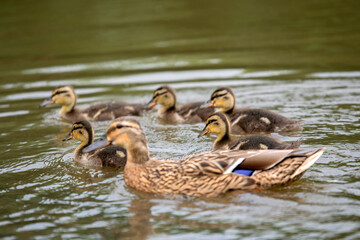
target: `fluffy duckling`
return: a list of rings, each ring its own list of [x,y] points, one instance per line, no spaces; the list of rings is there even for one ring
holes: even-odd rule
[[[80,141],[82,143],[74,150],[74,160],[84,165],[95,167],[106,167],[119,168],[125,166],[126,162],[126,152],[123,148],[116,146],[111,146],[95,151],[87,153],[83,153],[82,150],[93,142],[94,134],[93,128],[89,122],[85,120],[77,122],[76,121],[73,125],[71,130],[67,136],[62,140],[65,141],[75,139]]]
[[[74,90],[71,86],[59,86],[53,91],[51,96],[40,104],[40,108],[50,104],[59,104],[63,106],[60,111],[60,115],[64,118],[71,121],[87,120],[94,121],[99,121],[112,120],[118,117],[132,115],[136,116],[140,116],[145,108],[145,104],[131,104],[123,102],[115,101],[94,104],[84,109],[80,109],[75,107],[77,97]]]
[[[158,110],[158,116],[165,121],[171,123],[187,123],[191,124],[205,121],[209,115],[215,112],[215,108],[201,108],[202,102],[196,102],[185,104],[178,108],[176,106],[176,93],[174,89],[168,86],[162,86],[154,91],[153,96],[151,100],[147,105],[147,109],[150,109],[159,104],[163,106]]]
[[[265,150],[233,151],[227,150],[202,153],[188,156],[181,160],[162,160],[152,159],[149,154],[146,138],[140,126],[120,118],[109,126],[106,132],[107,138],[99,142],[84,149],[85,152],[91,151],[98,148],[102,145],[111,144],[122,147],[127,150],[127,163],[124,169],[124,179],[126,184],[138,190],[150,193],[159,194],[180,194],[198,197],[202,196],[213,197],[231,190],[237,190],[248,191],[264,189],[288,183],[301,177],[304,173],[324,152],[325,148],[309,152],[301,152],[298,150]]]
[[[235,96],[233,92],[230,88],[225,87],[223,88],[219,88],[214,91],[211,96],[211,100],[202,106],[205,107],[219,107],[221,112],[226,113],[229,118],[233,132],[245,133],[266,132],[278,132],[283,131],[302,130],[301,122],[297,120],[290,119],[275,112],[263,109],[246,108],[240,109],[235,109]]]
[[[226,115],[220,112],[211,115],[206,121],[206,125],[201,133],[198,137],[201,137],[209,133],[213,133],[217,134],[217,138],[214,142],[212,148],[213,151],[218,150],[228,150],[226,149],[235,150],[263,149],[293,149],[298,148],[301,144],[301,140],[299,140],[290,144],[281,142],[273,137],[257,135],[255,135],[239,138],[241,139],[234,139],[231,135],[231,130],[229,121]]]

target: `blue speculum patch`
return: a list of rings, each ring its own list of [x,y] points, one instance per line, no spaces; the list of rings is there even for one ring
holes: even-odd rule
[[[254,170],[241,169],[237,169],[233,171],[234,173],[243,175],[247,176],[251,176],[254,171]]]

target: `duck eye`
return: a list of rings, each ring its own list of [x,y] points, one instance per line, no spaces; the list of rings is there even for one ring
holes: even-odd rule
[[[60,91],[62,90],[59,90],[55,92],[52,94],[52,98],[53,97],[60,94],[67,93],[69,92],[66,90]]]
[[[209,120],[207,124],[210,124],[217,121],[214,119],[210,119],[212,120]]]
[[[121,124],[119,124],[115,127],[119,129],[123,127]]]

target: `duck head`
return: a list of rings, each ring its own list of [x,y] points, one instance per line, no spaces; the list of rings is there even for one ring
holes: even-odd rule
[[[217,142],[225,137],[229,137],[231,133],[229,120],[228,119],[224,113],[219,112],[211,115],[208,118],[205,126],[201,133],[197,137],[201,137],[209,133],[213,133],[217,135],[218,137]]]
[[[235,97],[233,91],[229,88],[225,87],[223,88],[219,88],[214,91],[211,96],[211,99],[207,102],[204,103],[201,107],[205,108],[210,107],[215,107],[219,108],[221,112],[227,113],[231,113],[235,107]]]
[[[62,105],[61,113],[65,113],[70,112],[74,109],[76,102],[76,95],[73,88],[70,86],[60,86],[53,90],[53,91],[50,97],[44,100],[40,105],[40,107],[44,107],[51,104],[58,104]]]
[[[72,126],[72,128],[68,135],[63,139],[63,141],[67,141],[75,139],[80,141],[84,147],[85,146],[90,145],[93,141],[94,135],[94,131],[91,125],[88,121],[84,120],[83,121],[79,121],[74,123]]]
[[[174,108],[175,110],[176,102],[176,93],[174,89],[168,86],[161,86],[153,92],[153,96],[146,108],[149,109],[153,108],[154,106],[158,104],[162,105],[165,109],[169,110]]]

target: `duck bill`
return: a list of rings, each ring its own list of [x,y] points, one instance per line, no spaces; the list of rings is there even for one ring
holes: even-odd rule
[[[145,108],[148,110],[152,109],[155,105],[156,106],[157,103],[156,103],[154,99],[151,99],[149,103],[147,104]]]
[[[52,100],[52,97],[48,97],[50,98],[44,100],[39,106],[42,107],[46,107],[44,106],[48,105],[56,103]]]
[[[210,100],[206,102],[201,105],[200,108],[206,108],[215,107],[214,103]]]
[[[72,134],[72,130],[66,137],[61,140],[64,141],[68,141],[73,139]]]
[[[209,133],[209,129],[208,131],[207,127],[205,127],[202,132],[198,135],[198,139],[199,138],[203,136],[208,134]]]
[[[86,153],[91,152],[98,149],[106,147],[112,144],[108,142],[107,142],[106,138],[102,137],[99,140],[91,144],[83,149],[82,152]]]

